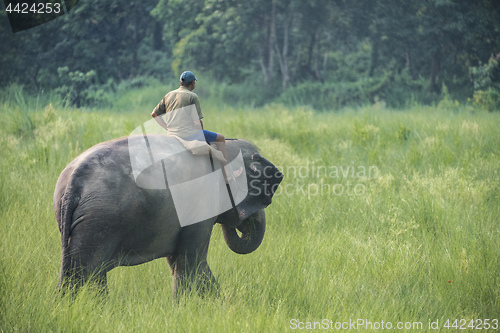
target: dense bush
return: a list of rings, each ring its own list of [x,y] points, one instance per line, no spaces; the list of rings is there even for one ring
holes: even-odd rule
[[[352,82],[314,82],[316,83],[305,82],[289,88],[277,99],[277,101],[289,106],[300,105],[308,105],[317,110],[334,110],[346,107],[353,107],[372,104],[381,101],[389,107],[403,107],[417,103],[429,104],[435,101],[439,95],[431,92],[428,88],[428,84],[427,80],[411,80],[405,72],[398,74],[385,73],[377,77],[369,78],[362,78]]]
[[[492,56],[486,64],[474,67],[471,68],[471,74],[474,85],[474,103],[481,106],[489,111],[500,111],[500,68],[499,64],[500,58],[500,53],[494,57]]]
[[[490,87],[486,90],[480,90],[474,92],[474,103],[484,108],[489,111],[500,111],[500,91]]]
[[[364,81],[352,82],[326,83],[317,82],[315,83],[302,83],[294,87],[287,89],[277,100],[286,105],[309,105],[315,109],[324,110],[334,110],[349,105],[355,106],[370,103],[370,95],[366,90],[369,80],[362,80]]]
[[[56,90],[62,99],[64,104],[67,106],[73,106],[78,108],[82,106],[92,106],[102,104],[105,102],[104,91],[103,87],[99,87],[96,83],[96,71],[92,70],[86,73],[83,73],[79,71],[70,72],[68,67],[58,67],[58,73],[60,80],[60,86]]]

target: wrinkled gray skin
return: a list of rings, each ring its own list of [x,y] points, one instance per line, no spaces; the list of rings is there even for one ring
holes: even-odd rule
[[[184,227],[180,226],[169,190],[144,189],[136,185],[133,178],[126,137],[98,144],[85,152],[69,164],[62,172],[56,185],[54,199],[54,209],[62,241],[62,260],[59,287],[80,285],[92,277],[105,288],[107,272],[117,266],[137,265],[165,256],[172,271],[174,295],[195,283],[197,288],[202,290],[217,283],[206,261],[211,232],[215,223],[221,224],[225,241],[234,252],[244,254],[254,251],[263,241],[266,220],[264,210],[271,202],[272,196],[282,178],[281,173],[268,161],[259,155],[255,147],[245,140],[227,140],[227,147],[230,161],[242,150],[250,193],[241,205],[242,211],[253,213],[241,222],[229,211],[217,217]],[[236,228],[241,232],[241,237],[236,232]]]

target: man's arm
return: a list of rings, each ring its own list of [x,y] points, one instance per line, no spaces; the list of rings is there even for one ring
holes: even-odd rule
[[[168,131],[167,125],[165,121],[161,116],[157,115],[155,111],[154,110],[151,114],[151,116],[155,119],[158,124],[166,130]]]

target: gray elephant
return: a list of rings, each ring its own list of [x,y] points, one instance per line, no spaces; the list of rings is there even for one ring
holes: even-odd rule
[[[263,240],[266,221],[264,208],[268,206],[283,176],[273,164],[261,156],[253,145],[244,140],[227,140],[228,160],[233,160],[238,156],[242,156],[248,192],[237,204],[237,214],[231,209],[201,221],[182,226],[179,222],[179,213],[174,205],[172,192],[169,187],[154,189],[138,185],[138,177],[134,172],[129,137],[98,144],[80,155],[65,168],[57,181],[54,197],[55,216],[61,233],[62,249],[62,262],[59,280],[59,288],[83,284],[92,276],[104,289],[106,285],[106,273],[115,267],[137,265],[162,257],[166,257],[174,278],[173,287],[175,295],[194,284],[199,290],[218,285],[206,261],[211,233],[215,223],[221,224],[225,241],[230,249],[237,253],[246,254],[256,250]],[[156,169],[168,173],[170,165],[162,162]],[[237,235],[236,228],[241,232],[241,237]],[[192,203],[195,208],[198,203]]]

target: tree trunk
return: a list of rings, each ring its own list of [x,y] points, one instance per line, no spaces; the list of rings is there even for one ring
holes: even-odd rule
[[[275,20],[276,14],[275,3],[276,2],[272,1],[272,8],[270,20],[269,25],[269,30],[267,47],[268,49],[268,59],[267,64],[268,62],[267,72],[270,80],[272,80],[274,76],[273,70],[274,64],[273,43],[273,37],[275,34]]]
[[[272,6],[271,14],[265,16],[263,25],[264,29],[264,42],[259,45],[259,49],[260,57],[259,62],[262,72],[264,78],[264,82],[266,85],[272,80],[273,76],[274,59],[273,48],[274,25],[275,15],[275,7],[273,1]]]
[[[408,52],[405,53],[406,61],[406,69],[410,77],[412,78],[412,74],[411,61],[410,53]]]
[[[377,34],[371,39],[372,41],[371,64],[369,72],[369,77],[373,77],[375,70],[378,66],[379,54],[379,48],[380,38],[378,34]]]
[[[280,70],[282,75],[282,86],[284,90],[287,87],[289,79],[289,73],[288,58],[287,60],[288,54],[289,32],[289,13],[290,12],[286,11],[283,18],[283,45],[281,49],[280,49],[276,35],[275,20],[272,21],[274,26],[273,31],[273,41],[275,51],[278,57],[278,61],[280,66]],[[273,2],[273,9],[274,7],[274,0]]]
[[[310,34],[308,49],[307,64],[307,68],[311,75],[314,77],[314,75],[311,67],[313,51],[314,46],[315,42],[315,38],[316,36],[314,32]]]
[[[138,19],[137,10],[134,5],[133,8],[134,15],[133,16],[134,23],[134,28],[133,37],[135,45],[132,46],[133,57],[132,62],[132,67],[130,72],[130,76],[133,77],[137,75],[138,71],[138,51],[140,43],[138,30],[139,28],[139,24]]]
[[[161,23],[157,21],[154,23],[153,40],[153,49],[157,51],[159,51],[163,50],[163,46],[162,31],[163,29],[161,24],[159,24]]]
[[[322,67],[323,76],[325,72],[326,72],[327,68],[329,52],[329,49],[327,48],[324,53]]]
[[[40,87],[38,83],[38,75],[40,67],[38,63],[38,61],[35,66],[34,75],[33,73],[32,80],[35,87],[35,89],[38,93],[40,91]]]
[[[438,91],[437,82],[439,80],[440,68],[440,58],[439,51],[435,51],[432,55],[431,66],[430,83],[430,87],[432,91]]]

